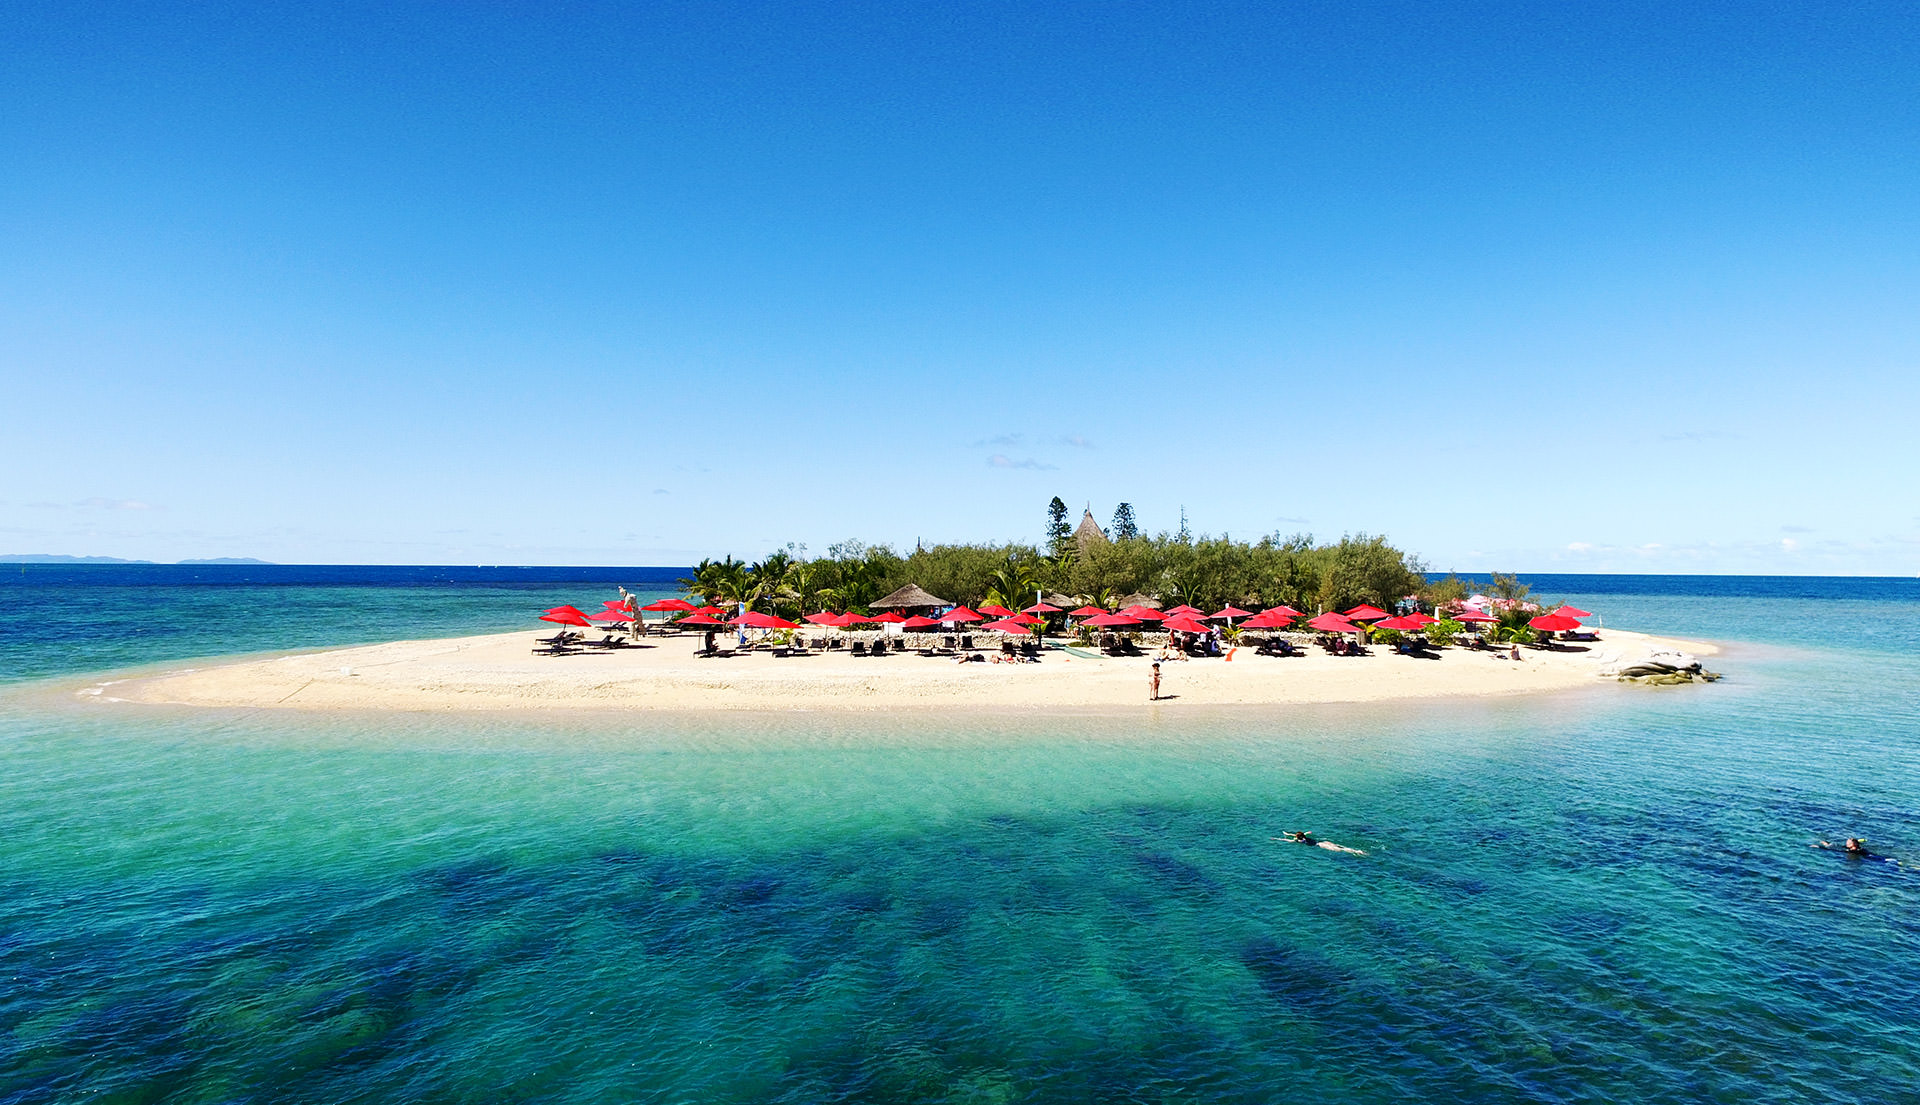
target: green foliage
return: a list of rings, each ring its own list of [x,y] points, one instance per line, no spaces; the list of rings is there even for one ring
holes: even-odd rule
[[[1321,578],[1319,604],[1326,609],[1345,609],[1363,602],[1387,609],[1407,595],[1417,593],[1424,584],[1424,565],[1386,543],[1384,537],[1361,534],[1343,538],[1328,550]]]
[[[1498,605],[1493,612],[1499,620],[1495,625],[1489,627],[1489,634],[1494,641],[1510,643],[1532,643],[1537,639],[1539,631],[1532,629],[1528,623],[1537,615],[1537,611],[1516,605],[1502,609]]]
[[[1060,497],[1054,496],[1048,506],[1047,543],[1049,557],[1057,557],[1072,551],[1072,539],[1073,529],[1068,520],[1068,508]]]
[[[1429,606],[1434,608],[1465,599],[1471,592],[1469,583],[1452,571],[1445,578],[1426,584],[1419,593],[1423,601]]]
[[[1527,601],[1530,594],[1530,585],[1521,582],[1515,574],[1494,572],[1487,593],[1495,598],[1520,602]]]
[[[1466,630],[1466,626],[1460,622],[1444,618],[1425,627],[1424,633],[1429,642],[1437,646],[1452,645]]]
[[[1117,542],[1135,539],[1140,535],[1131,504],[1123,501],[1116,508],[1109,531],[1109,537],[1111,541]]]
[[[1300,609],[1345,608],[1363,602],[1386,607],[1421,588],[1421,564],[1378,537],[1361,534],[1329,545],[1317,545],[1310,535],[1276,536],[1249,543],[1222,537],[1181,538],[1163,533],[1093,546],[1084,557],[1070,551],[1054,558],[1027,544],[923,546],[904,558],[890,548],[850,541],[832,545],[824,557],[809,559],[794,545],[751,565],[730,558],[702,561],[682,584],[691,593],[716,604],[749,603],[753,608],[791,618],[819,609],[863,609],[899,586],[912,582],[943,598],[973,606],[994,602],[1016,611],[1032,604],[1036,591],[1061,592],[1079,602],[1112,608],[1121,597],[1138,592],[1211,610],[1230,603],[1253,609],[1284,603]]]
[[[717,605],[730,604],[745,601],[751,596],[754,586],[748,565],[727,555],[722,561],[703,560],[695,567],[693,576],[678,581],[689,594],[704,598],[709,603]]]
[[[1403,638],[1401,631],[1373,626],[1366,630],[1367,637],[1372,643],[1387,645],[1395,645],[1400,643]]]
[[[1005,564],[993,574],[990,585],[982,600],[989,604],[995,604],[1017,612],[1032,604],[1041,588],[1039,568],[1044,567],[1044,562],[1036,563],[1012,555]]]

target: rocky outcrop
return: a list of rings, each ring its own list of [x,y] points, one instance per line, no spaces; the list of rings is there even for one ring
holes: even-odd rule
[[[1705,670],[1699,660],[1689,654],[1675,651],[1659,651],[1651,654],[1645,658],[1626,664],[1603,674],[1612,675],[1620,681],[1656,685],[1674,685],[1690,683],[1711,683],[1721,678],[1720,674]]]

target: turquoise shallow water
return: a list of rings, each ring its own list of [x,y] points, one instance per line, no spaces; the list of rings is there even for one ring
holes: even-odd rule
[[[1721,685],[1656,690],[1609,687],[1542,699],[1124,717],[463,719],[163,711],[77,698],[79,661],[0,691],[0,1101],[1630,1101],[1909,1102],[1920,1079],[1920,673],[1911,590],[1796,597],[1698,581],[1609,593],[1556,590],[1619,624],[1729,639]],[[436,597],[476,623],[511,616],[528,595]],[[1857,833],[1912,866],[1851,861],[1808,843]],[[1294,827],[1368,850],[1361,858],[1272,841]],[[351,614],[393,599],[340,583],[329,601]],[[231,626],[232,647],[275,647],[270,628]],[[74,600],[65,593],[10,598],[10,610]]]

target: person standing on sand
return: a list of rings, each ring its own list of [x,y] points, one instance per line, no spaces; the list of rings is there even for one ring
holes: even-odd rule
[[[1150,701],[1158,701],[1160,697],[1161,677],[1160,663],[1156,662],[1152,664],[1150,676]]]

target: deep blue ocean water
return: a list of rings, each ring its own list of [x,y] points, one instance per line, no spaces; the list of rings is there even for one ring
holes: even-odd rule
[[[1910,580],[1528,576],[1536,591],[1598,611],[1606,625],[1720,640],[1722,684],[1678,688],[1598,687],[1561,696],[1256,711],[1143,710],[1136,716],[457,717],[174,710],[117,705],[75,694],[111,669],[230,654],[520,627],[547,605],[671,589],[672,569],[9,568],[0,600],[0,1102],[304,1102],[389,1101],[1914,1102],[1920,1077],[1920,584]],[[1899,863],[1859,862],[1808,845],[1859,834]],[[1353,857],[1273,841],[1295,827],[1369,851]]]

